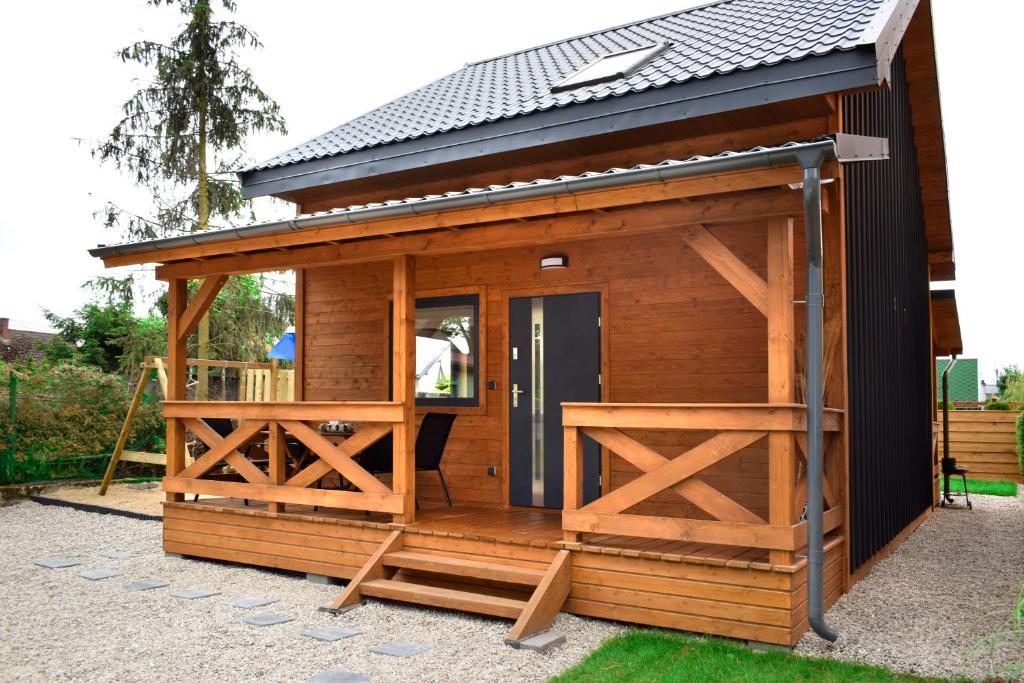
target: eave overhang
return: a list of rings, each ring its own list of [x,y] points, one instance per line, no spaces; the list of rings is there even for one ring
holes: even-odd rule
[[[932,324],[934,351],[937,356],[962,355],[963,348],[957,303],[954,290],[949,289],[931,291]]]

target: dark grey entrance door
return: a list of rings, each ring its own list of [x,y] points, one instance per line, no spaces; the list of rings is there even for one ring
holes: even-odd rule
[[[509,322],[510,326],[510,374],[509,383],[510,501],[512,505],[561,508],[563,501],[563,433],[561,421],[561,403],[566,402],[599,402],[601,397],[600,378],[600,293],[577,294],[516,298],[510,300]],[[584,500],[589,502],[600,496],[600,446],[586,438],[584,446]]]

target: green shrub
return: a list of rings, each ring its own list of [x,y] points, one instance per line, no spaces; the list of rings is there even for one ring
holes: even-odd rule
[[[1024,411],[1018,417],[1016,421],[1016,447],[1019,467],[1022,478],[1024,478]]]
[[[944,405],[944,401],[938,401],[937,404],[938,411],[941,413],[943,409]],[[953,402],[949,402],[948,407],[949,411],[953,411],[957,409]]]
[[[1008,402],[1002,401],[992,401],[985,404],[983,410],[994,410],[1007,411],[1012,410]]]
[[[26,365],[8,369],[18,375],[16,410],[17,458],[41,458],[45,460],[110,453],[114,447],[131,399],[132,390],[120,375],[107,373],[96,368],[65,364],[45,366]],[[136,414],[127,447],[134,450],[160,450],[163,443],[164,424],[158,402],[147,397]],[[5,409],[0,415],[0,452],[6,449],[10,427],[8,414]],[[9,400],[6,371],[0,389],[0,401],[6,407]]]

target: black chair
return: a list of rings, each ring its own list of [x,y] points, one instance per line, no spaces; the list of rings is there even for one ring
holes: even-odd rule
[[[953,504],[953,497],[950,492],[949,481],[950,477],[961,476],[963,483],[965,500],[967,509],[972,509],[972,504],[969,498],[966,475],[969,470],[957,466],[956,459],[949,457],[944,457],[941,462],[942,472],[944,479],[944,488],[940,502],[940,506],[944,507],[948,504]]]
[[[436,471],[449,508],[452,503],[440,465],[444,452],[456,415],[444,413],[426,413],[422,421],[418,433],[415,448],[416,471]]]
[[[436,471],[448,505],[453,505],[440,465],[453,423],[457,415],[442,413],[426,413],[422,421],[417,436],[415,447],[415,467],[418,472]],[[393,436],[388,434],[362,451],[358,458],[359,465],[371,474],[393,474]]]

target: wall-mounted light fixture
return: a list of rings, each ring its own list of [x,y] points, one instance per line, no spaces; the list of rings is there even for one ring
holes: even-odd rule
[[[568,256],[564,254],[551,254],[541,258],[540,263],[541,270],[567,269],[569,262]]]

